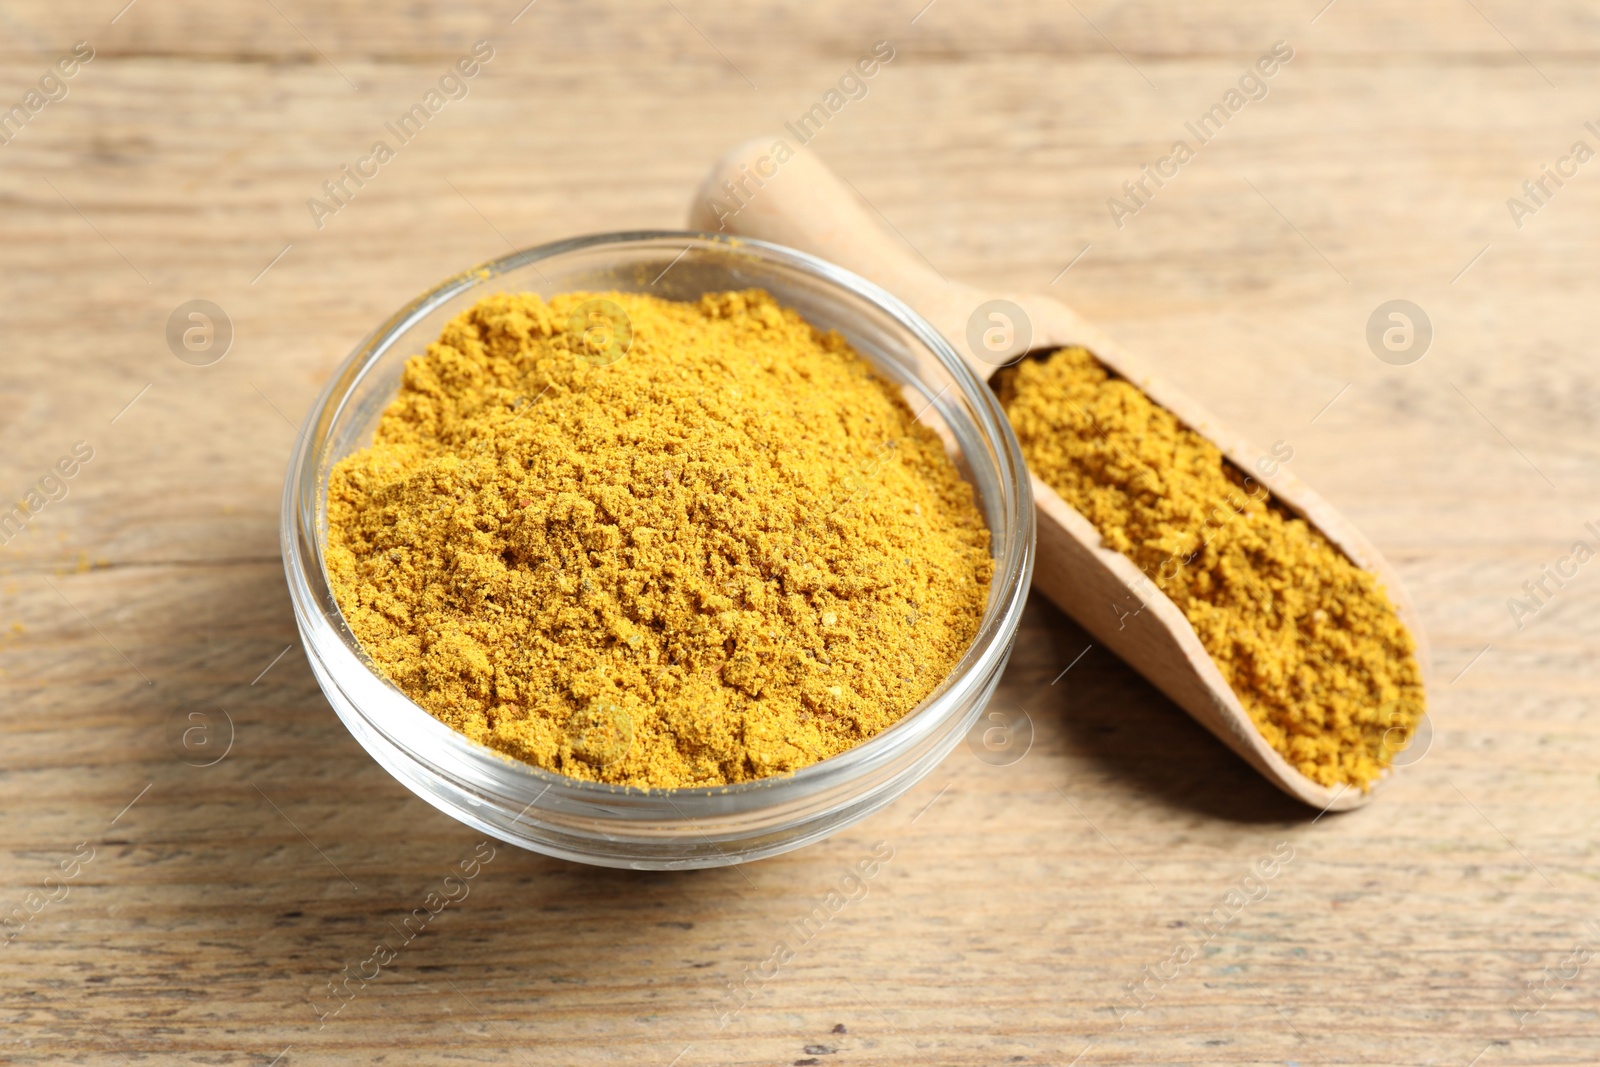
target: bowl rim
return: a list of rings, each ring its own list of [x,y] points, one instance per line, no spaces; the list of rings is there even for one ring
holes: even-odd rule
[[[629,230],[571,237],[519,250],[456,273],[405,304],[364,337],[334,369],[302,422],[286,473],[279,524],[283,560],[297,614],[310,615],[332,629],[363,669],[420,717],[417,725],[452,750],[449,755],[492,773],[510,770],[533,791],[524,814],[549,792],[604,809],[608,815],[629,816],[615,802],[664,801],[686,821],[691,816],[678,803],[706,815],[753,811],[769,805],[757,802],[775,788],[804,795],[818,793],[885,764],[935,733],[964,704],[964,697],[1008,657],[1031,584],[1035,553],[1035,526],[1031,484],[1021,450],[995,394],[935,328],[903,301],[870,281],[825,260],[779,244],[719,233],[687,230]],[[557,256],[598,248],[655,245],[668,241],[747,254],[807,273],[872,304],[912,335],[955,381],[982,441],[993,453],[1006,539],[991,525],[990,552],[996,566],[983,616],[971,643],[937,688],[889,727],[846,750],[789,773],[729,785],[645,788],[584,780],[533,765],[468,738],[428,713],[376,668],[349,627],[331,591],[317,527],[327,488],[319,473],[329,442],[318,434],[335,426],[365,379],[406,332],[458,295],[519,269]],[[362,718],[413,759],[440,771],[440,762],[404,743],[369,711],[354,704]]]

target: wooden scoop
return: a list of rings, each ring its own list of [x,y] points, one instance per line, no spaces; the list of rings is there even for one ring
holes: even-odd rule
[[[1078,344],[1216,445],[1237,467],[1258,477],[1282,504],[1312,524],[1357,564],[1377,575],[1415,641],[1419,665],[1430,661],[1419,621],[1395,574],[1376,549],[1330,505],[1283,468],[1268,477],[1256,466],[1263,453],[1221,424],[1193,400],[1152,374],[1106,335],[1063,304],[1045,295],[987,290],[950,281],[890,236],[862,200],[809,152],[801,151],[780,163],[772,150],[779,138],[765,137],[742,144],[721,159],[702,183],[690,212],[690,228],[752,237],[810,253],[859,274],[901,298],[928,320],[984,379],[1023,354],[1013,349],[989,360],[976,358],[968,327],[978,312],[978,336],[990,321],[1011,328],[1013,343],[1038,354]],[[1330,789],[1302,775],[1264,740],[1180,609],[1124,555],[1104,548],[1096,528],[1036,476],[1032,475],[1038,536],[1034,583],[1065,612],[1283,790],[1320,810],[1345,810],[1364,805],[1373,795],[1347,785]]]

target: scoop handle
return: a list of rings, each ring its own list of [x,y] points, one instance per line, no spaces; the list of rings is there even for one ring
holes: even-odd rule
[[[770,136],[744,142],[720,158],[700,185],[690,210],[690,228],[750,237],[808,252],[854,272],[901,298],[933,325],[982,377],[988,378],[1008,359],[973,350],[973,338],[989,328],[997,299],[1022,309],[1020,316],[1001,307],[1002,318],[992,321],[1010,329],[1025,349],[1097,341],[1097,334],[1067,307],[1045,296],[982,289],[947,279],[920,254],[892,235],[873,207],[806,149],[793,150],[788,141]]]
[[[691,208],[690,228],[746,236],[798,249],[830,261],[864,277],[916,305],[946,299],[972,287],[949,282],[916,253],[896,242],[863,199],[806,149],[792,150],[788,141],[769,136],[741,143],[718,160],[701,184]]]

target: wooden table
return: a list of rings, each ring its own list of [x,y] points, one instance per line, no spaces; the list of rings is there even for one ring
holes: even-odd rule
[[[1054,1064],[1155,1063],[1580,1064],[1600,1058],[1600,915],[1594,812],[1600,799],[1600,562],[1582,568],[1518,626],[1506,602],[1599,526],[1594,339],[1600,162],[1562,163],[1576,140],[1600,150],[1599,31],[1589,6],[1480,0],[1149,3],[835,3],[818,6],[421,2],[387,13],[348,1],[18,3],[0,12],[0,106],[10,107],[82,39],[95,54],[0,152],[0,366],[4,491],[24,495],[81,441],[94,451],[3,550],[0,914],[15,914],[0,952],[0,1061],[21,1064]],[[998,701],[1026,710],[1032,750],[1003,768],[960,750],[902,802],[827,842],[739,870],[641,875],[575,866],[501,846],[471,891],[334,1017],[326,992],[481,839],[407,793],[356,746],[324,702],[297,644],[276,545],[280,483],[299,420],[331,369],[382,316],[450,272],[517,247],[584,232],[681,225],[693,186],[716,153],[805,113],[880,39],[896,54],[811,144],[945,274],[1060,293],[1257,441],[1292,446],[1294,469],[1360,523],[1403,572],[1435,647],[1432,749],[1368,810],[1320,819],[1277,793],[1111,656],[1043,601],[1031,605]],[[1106,205],[1281,39],[1295,57],[1119,229]],[[482,38],[495,54],[318,229],[307,205]],[[880,876],[729,1019],[730,987],[878,841],[894,849]],[[1395,297],[1423,307],[1435,334],[1420,362],[1390,366],[1368,350],[1367,317]],[[168,350],[167,319],[192,298],[223,307],[235,335],[225,359],[194,367]],[[1517,221],[1507,203],[1545,164],[1577,173]],[[1293,852],[1251,900],[1235,894],[1261,858]]]

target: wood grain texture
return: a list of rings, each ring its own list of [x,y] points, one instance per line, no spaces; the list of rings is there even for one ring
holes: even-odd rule
[[[1518,630],[1505,603],[1600,522],[1594,329],[1600,162],[1590,162],[1518,230],[1504,203],[1600,121],[1600,26],[1579,3],[1268,4],[1030,3],[902,5],[534,4],[410,4],[386,13],[353,3],[63,5],[24,0],[0,12],[0,103],[16,102],[77,39],[98,55],[0,154],[0,479],[19,496],[80,439],[96,455],[0,554],[0,916],[23,907],[84,841],[94,855],[0,950],[0,1061],[27,1064],[645,1063],[650,1064],[1150,1063],[1589,1064],[1600,1058],[1600,969],[1562,967],[1575,945],[1596,946],[1600,563],[1586,565]],[[718,153],[809,108],[878,39],[895,41],[896,58],[812,146],[946,275],[1059,295],[1252,440],[1293,446],[1292,469],[1348,515],[1398,568],[1426,623],[1436,658],[1433,749],[1368,809],[1315,822],[1111,656],[1036,598],[996,704],[1024,709],[1035,733],[1025,757],[999,768],[960,750],[903,802],[827,843],[740,870],[643,876],[589,869],[502,849],[454,905],[336,1016],[318,1026],[319,992],[406,916],[480,839],[403,791],[349,739],[318,693],[295,639],[275,541],[279,486],[298,420],[334,364],[386,313],[448,273],[508,249],[583,232],[681,225],[688,196]],[[319,231],[304,204],[481,37],[497,49],[481,76]],[[1105,203],[1280,38],[1297,56],[1145,209],[1116,229]],[[895,858],[724,1026],[728,989],[880,839]],[[232,352],[209,368],[180,364],[162,336],[171,310],[193,297],[222,304],[237,330]],[[1427,357],[1407,368],[1379,363],[1362,336],[1372,308],[1395,296],[1420,303],[1437,329]],[[232,717],[233,746],[213,767],[186,765],[171,736],[217,708]],[[1184,937],[1206,944],[1120,1026],[1116,1010]],[[1294,851],[1262,898],[1234,910],[1228,893],[1281,843]],[[1549,982],[1544,1010],[1523,1018],[1528,984]]]

